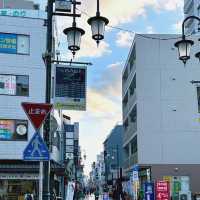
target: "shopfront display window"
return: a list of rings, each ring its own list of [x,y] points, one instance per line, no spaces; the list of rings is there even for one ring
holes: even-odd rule
[[[36,180],[0,180],[0,200],[24,200],[25,195],[28,193],[33,195],[34,199],[38,199],[38,181]]]

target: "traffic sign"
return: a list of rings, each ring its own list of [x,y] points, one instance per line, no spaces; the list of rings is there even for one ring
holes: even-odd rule
[[[25,149],[23,153],[23,159],[29,161],[48,161],[50,156],[49,157],[49,152],[47,147],[39,133],[35,133],[29,143]]]
[[[37,132],[39,130],[42,124],[48,115],[51,110],[53,106],[52,104],[38,103],[31,103],[23,102],[22,105],[23,108],[28,117]]]

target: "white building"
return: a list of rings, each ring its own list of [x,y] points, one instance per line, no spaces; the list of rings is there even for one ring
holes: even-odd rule
[[[23,198],[24,193],[28,191],[38,196],[39,162],[23,162],[23,152],[25,148],[35,132],[34,128],[29,121],[21,106],[21,102],[32,102],[45,103],[45,86],[46,68],[42,56],[46,48],[46,33],[45,18],[46,14],[42,11],[36,10],[12,9],[0,9],[0,23],[1,27],[0,40],[0,184],[4,192],[0,191],[0,197],[4,196],[6,198]],[[57,132],[51,136],[58,142],[54,142],[51,151],[51,158],[53,162],[58,163],[60,160],[60,137],[59,132]],[[59,119],[58,112],[54,111],[55,118]],[[18,189],[16,190],[12,186],[17,184]],[[59,122],[61,129],[61,122]]]
[[[193,85],[190,81],[195,80],[200,81],[200,69],[199,62],[193,55],[198,51],[197,48],[193,47],[191,58],[185,67],[182,62],[178,59],[178,54],[177,50],[174,46],[175,40],[161,40],[165,38],[177,37],[174,35],[144,35],[144,38],[140,35],[136,35],[123,71],[123,87],[122,91],[123,97],[123,115],[124,135],[123,144],[125,155],[124,170],[129,177],[134,164],[139,164],[140,168],[140,180],[147,180],[147,169],[151,169],[151,176],[153,180],[157,179],[161,180],[165,176],[189,176],[191,184],[191,190],[194,192],[199,192],[200,179],[199,175],[200,163],[199,151],[200,141],[200,132],[198,100],[197,90],[199,85]],[[162,38],[160,39],[151,39],[151,37],[156,38]],[[197,43],[197,38],[194,39]]]
[[[200,17],[200,1],[198,0],[184,0],[184,12],[185,18],[189,16],[196,15],[194,16]],[[186,23],[186,32],[187,34],[199,32],[199,30],[198,30],[200,27],[198,20],[194,20],[192,19],[187,22]]]

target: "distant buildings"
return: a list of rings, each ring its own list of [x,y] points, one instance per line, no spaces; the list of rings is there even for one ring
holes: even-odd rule
[[[108,136],[104,142],[104,153],[105,171],[105,177],[106,181],[111,183],[112,182],[119,178],[119,172],[121,167],[122,169],[123,163],[123,126],[121,125],[116,125]]]
[[[90,187],[97,187],[102,188],[105,183],[106,183],[105,178],[105,167],[104,158],[104,154],[103,152],[98,155],[97,156],[97,160],[92,165],[92,169],[90,173]]]
[[[200,160],[198,148],[200,144],[199,104],[199,84],[194,85],[189,82],[192,80],[199,80],[200,69],[198,61],[194,58],[189,61],[186,67],[178,59],[178,54],[174,46],[175,40],[161,40],[166,38],[177,37],[176,35],[146,35],[136,35],[123,71],[123,76],[122,80],[123,84],[122,90],[123,98],[123,125],[124,129],[123,142],[123,146],[125,154],[124,159],[124,170],[126,177],[130,178],[132,174],[133,166],[138,163],[140,169],[139,174],[141,183],[148,179],[148,175],[153,180],[161,180],[166,176],[171,176],[180,177],[184,176],[190,180],[192,192],[199,192],[199,176]],[[196,49],[191,56],[192,58]],[[151,39],[153,38],[161,38],[159,39]]]

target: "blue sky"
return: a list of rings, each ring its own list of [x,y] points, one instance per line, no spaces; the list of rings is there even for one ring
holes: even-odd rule
[[[96,160],[96,156],[103,148],[103,142],[114,126],[122,121],[121,100],[121,73],[125,63],[134,34],[132,33],[110,28],[106,29],[105,40],[101,43],[99,48],[96,47],[96,43],[91,39],[91,33],[90,28],[86,22],[88,17],[82,13],[82,17],[78,21],[78,25],[82,28],[86,30],[86,34],[82,40],[81,49],[75,60],[92,62],[94,65],[88,68],[88,82],[87,105],[87,112],[78,112],[66,111],[66,115],[71,115],[73,121],[80,121],[80,143],[83,149],[85,149],[87,156],[85,172],[89,172],[91,163]],[[180,27],[183,17],[183,0],[104,0],[100,0],[100,10],[103,16],[108,17],[110,21],[109,25],[123,28],[138,33],[180,33]],[[57,20],[60,36],[61,48],[63,59],[71,58],[71,54],[66,50],[66,37],[62,34],[62,30],[67,27],[71,26],[71,19],[60,18]],[[91,16],[95,15],[96,9],[96,0],[88,0],[82,1],[82,5],[79,9],[86,12]],[[44,8],[45,2],[41,0],[35,0],[35,2],[43,3]]]

